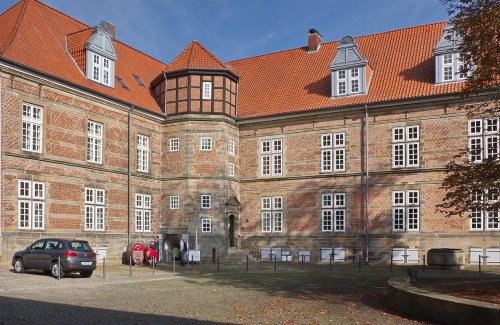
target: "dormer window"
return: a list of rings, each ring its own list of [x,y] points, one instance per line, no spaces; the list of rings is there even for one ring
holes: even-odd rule
[[[369,78],[371,75],[372,71],[367,64],[367,60],[363,58],[357,48],[357,45],[352,38],[353,37],[346,36],[340,42],[337,53],[331,65],[330,65],[332,81],[332,97],[346,96],[367,93]]]
[[[464,65],[459,49],[459,46],[461,42],[461,38],[453,31],[453,26],[449,21],[444,30],[444,32],[437,46],[434,50],[435,58],[435,84],[456,82],[465,80],[468,76],[465,74],[460,72]]]
[[[92,56],[93,57],[92,64],[92,80],[105,85],[111,86],[110,81],[110,60],[97,54],[93,53]]]
[[[114,28],[109,24],[105,22],[101,22],[94,30],[89,42],[85,45],[87,61],[86,76],[91,80],[110,87],[114,87],[114,69],[117,56],[113,46],[113,32]]]

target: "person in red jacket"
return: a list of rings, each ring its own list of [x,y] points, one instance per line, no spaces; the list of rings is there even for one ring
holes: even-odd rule
[[[146,246],[146,260],[149,265],[151,265],[155,266],[157,261],[158,261],[158,251],[157,242],[156,244],[154,240],[152,242]]]

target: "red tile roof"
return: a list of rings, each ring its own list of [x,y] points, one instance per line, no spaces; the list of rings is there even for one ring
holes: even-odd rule
[[[198,41],[194,41],[176,57],[168,67],[166,71],[167,73],[192,69],[211,70],[226,70],[235,73],[231,66],[225,63],[220,60],[202,45]]]
[[[44,72],[91,90],[149,110],[153,112],[161,113],[160,108],[152,96],[148,87],[140,86],[134,79],[133,74],[138,75],[147,86],[161,71],[166,70],[166,65],[118,41],[113,44],[118,56],[115,67],[115,74],[125,82],[129,89],[125,89],[116,83],[114,88],[107,87],[88,80],[83,74],[66,51],[66,36],[78,32],[88,31],[90,27],[78,21],[35,0],[22,0],[6,12],[0,15],[0,56]],[[80,35],[90,35],[85,32]]]
[[[305,47],[224,63],[195,40],[168,66],[118,41],[114,43],[118,57],[114,73],[127,84],[129,91],[116,82],[114,89],[90,81],[81,73],[85,68],[84,60],[81,56],[82,44],[89,35],[92,28],[35,0],[22,0],[0,16],[0,56],[44,72],[85,88],[158,113],[160,109],[148,87],[139,86],[132,75],[138,75],[147,86],[163,71],[169,73],[187,69],[220,70],[231,72],[240,77],[238,110],[240,119],[319,109],[335,109],[340,107],[446,94],[458,92],[462,83],[434,85],[434,59],[433,50],[442,35],[445,22],[403,29],[355,38],[359,51],[367,61],[373,73],[367,94],[340,98],[331,98],[330,65],[336,54],[338,41],[323,43],[318,52],[309,53]],[[68,51],[73,54],[77,65],[66,51],[66,38],[68,45]]]
[[[243,118],[312,110],[380,102],[451,93],[459,91],[461,84],[436,85],[434,81],[434,60],[433,49],[437,44],[443,32],[444,23],[432,24],[355,38],[359,50],[373,70],[373,74],[367,94],[335,98],[331,98],[331,72],[329,67],[337,52],[338,41],[322,44],[318,52],[309,53],[306,47],[230,62],[240,76],[239,89],[239,115]]]

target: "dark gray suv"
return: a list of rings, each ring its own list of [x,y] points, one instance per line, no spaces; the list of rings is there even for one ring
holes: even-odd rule
[[[65,273],[79,272],[82,277],[87,278],[91,276],[96,267],[96,254],[88,242],[84,240],[72,240],[52,238],[38,240],[23,250],[16,252],[12,259],[12,265],[16,273],[23,273],[27,269],[38,269],[43,270],[45,274],[58,278],[64,277]]]

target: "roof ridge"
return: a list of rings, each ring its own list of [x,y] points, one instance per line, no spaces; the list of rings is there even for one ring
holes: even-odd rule
[[[197,40],[193,40],[184,48],[180,54],[176,56],[168,66],[167,70],[174,69],[169,72],[179,70],[196,68],[200,68],[199,63],[200,56],[210,61],[210,64],[201,68],[206,68],[220,70],[225,70],[230,72],[236,74],[235,70],[229,64],[224,62],[204,46]]]
[[[25,15],[30,0],[23,0],[22,7],[13,29],[11,34],[10,36],[3,45],[0,49],[0,55],[2,55],[12,43],[13,42]],[[17,3],[2,14],[4,14],[11,10],[17,6],[21,3]]]
[[[370,34],[357,36],[351,36],[354,38],[364,38],[373,36],[377,35],[386,34],[403,30],[407,30],[419,28],[446,23],[445,21],[436,22],[421,25],[406,27],[398,28],[393,30]],[[268,56],[297,50],[307,48],[307,46],[302,46],[300,47],[292,48],[269,53],[266,53],[245,58],[228,61],[228,63],[244,61],[250,59]],[[322,43],[323,45],[335,43],[341,41],[340,40],[335,40],[327,42]]]
[[[444,21],[440,21],[442,22],[437,22],[420,25],[407,27],[404,27],[382,32],[365,35],[357,36],[353,36],[353,38],[364,38],[379,35],[383,34],[387,34],[404,30],[408,30],[420,28],[435,25],[443,24],[447,23]]]

